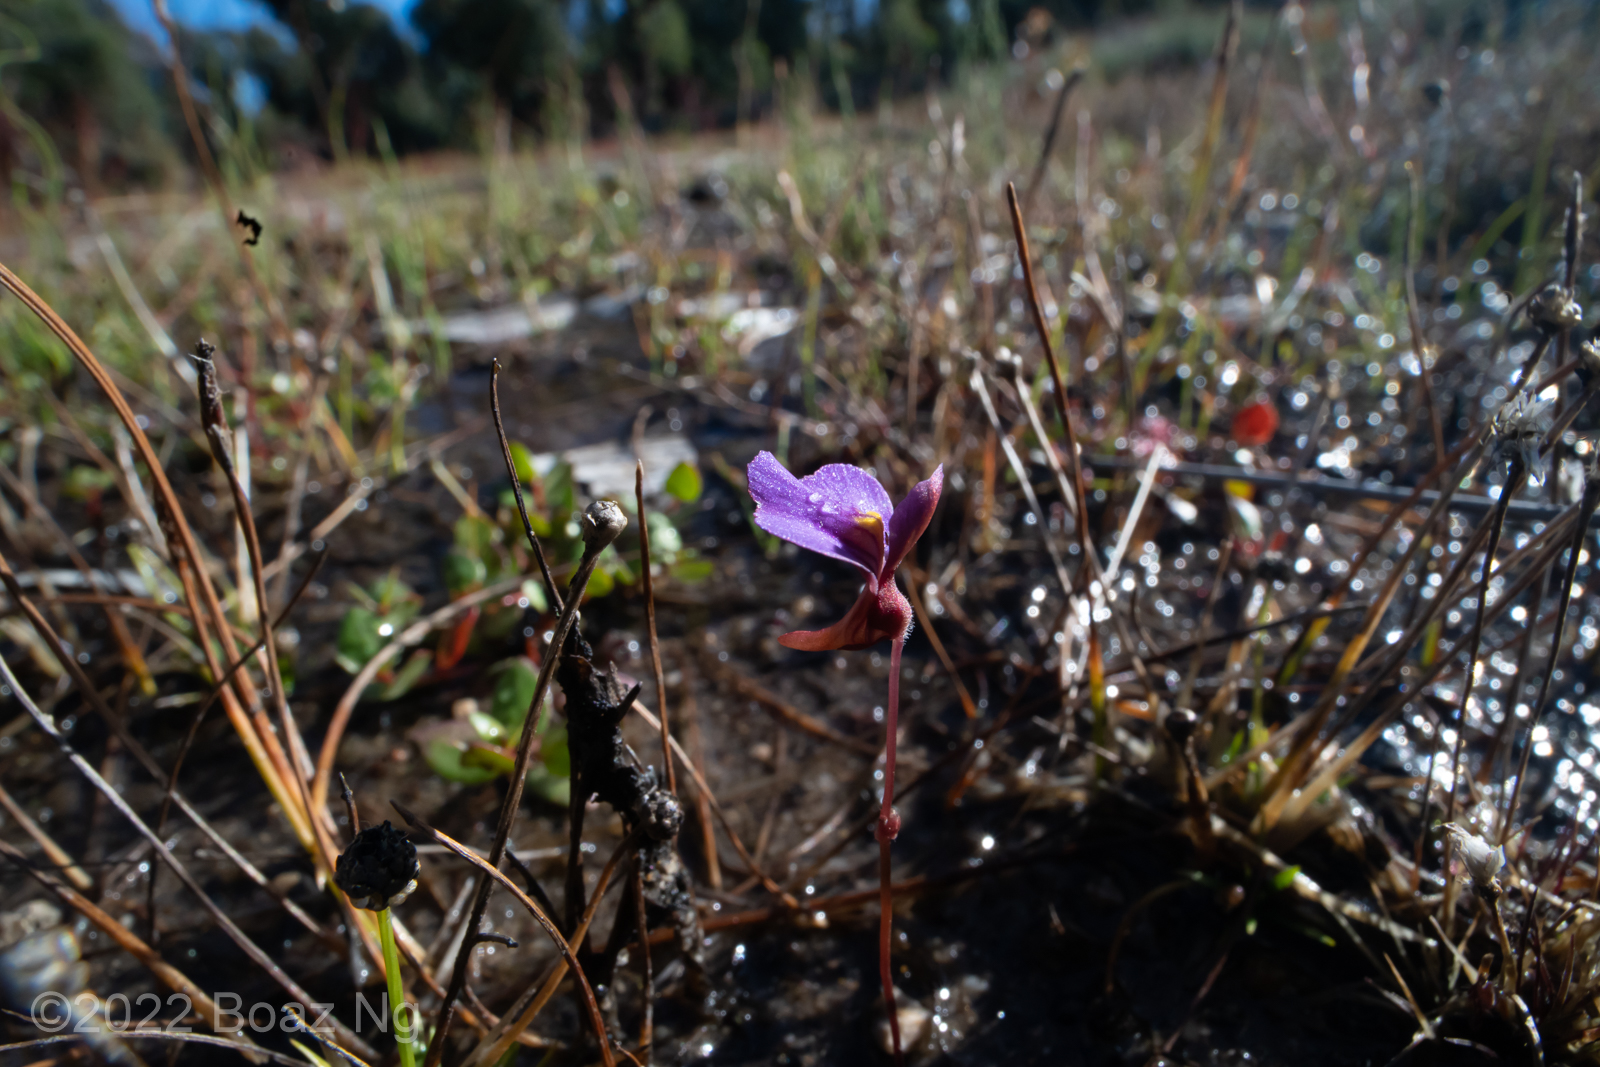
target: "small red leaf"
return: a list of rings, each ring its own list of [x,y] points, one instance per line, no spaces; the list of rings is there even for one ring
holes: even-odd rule
[[[1277,411],[1269,402],[1259,401],[1247,405],[1240,409],[1233,419],[1231,430],[1232,437],[1240,446],[1251,447],[1263,445],[1270,441],[1278,431],[1279,419]]]

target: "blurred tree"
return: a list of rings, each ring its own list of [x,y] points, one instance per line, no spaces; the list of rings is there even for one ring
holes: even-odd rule
[[[318,0],[264,0],[279,20],[293,31],[299,49],[286,49],[277,36],[259,27],[243,35],[242,50],[248,69],[261,81],[271,108],[325,133],[331,154],[338,159],[348,151],[365,152],[373,145],[373,121],[382,121],[397,152],[436,147],[450,139],[449,96],[438,91],[449,86],[448,78],[429,84],[416,50],[399,33],[391,18],[376,6]]]
[[[556,86],[564,82],[571,59],[562,8],[555,0],[422,0],[413,11],[410,19],[426,39],[430,72],[436,83],[466,72],[479,81],[478,93],[487,92],[492,96],[495,113],[495,142],[498,149],[509,150],[511,118],[537,123]]]
[[[128,31],[105,0],[0,0],[0,50],[5,54],[0,73],[0,174],[7,178],[26,157],[44,173],[54,162],[43,157],[53,149],[71,162],[79,183],[94,191],[102,182],[145,181],[155,177],[171,150],[163,122],[160,61],[150,42]]]

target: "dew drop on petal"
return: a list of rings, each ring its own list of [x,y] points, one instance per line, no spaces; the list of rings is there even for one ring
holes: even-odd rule
[[[821,493],[813,492],[808,497],[809,502],[813,504],[817,504],[821,502],[823,498]]]

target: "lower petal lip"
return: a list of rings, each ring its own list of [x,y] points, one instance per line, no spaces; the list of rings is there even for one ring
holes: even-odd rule
[[[806,651],[859,650],[868,648],[886,639],[902,637],[910,628],[911,614],[909,604],[891,579],[877,588],[864,589],[847,614],[837,622],[821,630],[811,631],[793,631],[779,636],[779,643],[785,647]]]

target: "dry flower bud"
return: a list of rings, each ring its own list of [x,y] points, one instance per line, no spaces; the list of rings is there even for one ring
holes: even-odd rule
[[[627,518],[618,504],[608,500],[600,500],[592,503],[585,510],[581,524],[582,538],[586,555],[593,556],[615,541],[627,525]]]
[[[1585,341],[1578,345],[1578,353],[1580,369],[1588,379],[1593,380],[1600,375],[1600,347],[1593,341]]]
[[[1543,328],[1553,331],[1570,329],[1581,324],[1583,317],[1582,307],[1573,298],[1571,291],[1559,285],[1551,284],[1543,288],[1533,297],[1528,306],[1528,315],[1531,321]]]
[[[1502,407],[1496,418],[1494,428],[1503,449],[1515,452],[1523,464],[1531,484],[1537,486],[1542,484],[1544,475],[1540,447],[1551,425],[1547,413],[1554,401],[1537,399],[1523,391]]]
[[[1500,846],[1492,846],[1483,839],[1454,823],[1444,825],[1475,888],[1486,889],[1494,886],[1496,876],[1505,863],[1504,849]]]

